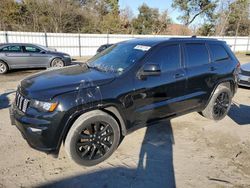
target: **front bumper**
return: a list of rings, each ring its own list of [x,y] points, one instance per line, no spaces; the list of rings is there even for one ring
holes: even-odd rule
[[[58,153],[59,148],[58,147],[58,142],[59,138],[56,134],[55,124],[53,125],[55,122],[44,119],[39,119],[34,116],[34,117],[25,114],[21,111],[13,104],[12,105],[9,109],[10,114],[11,124],[16,126],[18,128],[22,135],[31,147],[38,150],[48,153],[50,153],[54,154]]]
[[[246,75],[239,74],[239,80],[238,85],[248,87],[250,87],[250,76],[246,76]]]

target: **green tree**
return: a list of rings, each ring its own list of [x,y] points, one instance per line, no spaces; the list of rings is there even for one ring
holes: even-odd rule
[[[238,35],[244,36],[248,36],[250,33],[250,10],[250,1],[248,0],[236,0],[236,1],[230,4],[227,12],[228,16],[225,32],[226,35],[233,36],[240,36]]]
[[[138,8],[139,12],[138,16],[132,20],[132,22],[133,28],[135,33],[142,34],[158,34],[162,31],[166,31],[167,27],[170,22],[167,12],[164,12],[162,15],[160,14],[158,9],[152,8],[145,4],[143,4]]]
[[[205,18],[209,20],[210,20],[214,18],[214,12],[217,6],[216,1],[208,0],[174,0],[172,4],[172,7],[181,11],[182,13],[183,11],[183,15],[178,18],[187,26],[194,22],[197,17],[202,16],[204,20]]]
[[[21,26],[21,14],[19,5],[14,1],[12,0],[0,0],[0,30],[19,30]]]

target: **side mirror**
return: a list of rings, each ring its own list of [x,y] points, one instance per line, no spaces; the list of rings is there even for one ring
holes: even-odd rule
[[[46,54],[46,51],[40,51],[41,54]]]
[[[158,76],[162,73],[161,72],[159,64],[145,64],[142,68],[138,73],[138,78],[141,79],[142,79],[148,76]]]

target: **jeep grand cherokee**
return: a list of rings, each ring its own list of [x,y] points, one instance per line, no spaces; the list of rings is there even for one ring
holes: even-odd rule
[[[152,38],[147,39],[135,39],[115,44],[92,58],[85,64],[45,71],[31,76],[21,81],[17,89],[15,101],[10,109],[12,123],[20,130],[26,140],[33,148],[57,155],[60,147],[63,143],[67,153],[72,160],[81,165],[89,166],[98,164],[108,158],[116,149],[124,136],[136,129],[159,121],[164,119],[168,119],[196,111],[205,117],[216,121],[224,118],[228,112],[234,95],[237,89],[238,73],[240,64],[225,42],[212,39],[190,38]]]

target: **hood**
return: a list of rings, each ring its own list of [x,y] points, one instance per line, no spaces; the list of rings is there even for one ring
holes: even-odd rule
[[[50,51],[52,50],[48,51],[50,54],[58,55],[62,56],[65,55],[69,55],[69,54],[61,52],[55,51]]]
[[[80,88],[86,88],[100,86],[108,83],[115,79],[115,74],[108,72],[103,72],[83,66],[79,65],[76,65],[63,68],[44,71],[30,76],[21,81],[21,85],[19,89],[22,95],[27,96],[28,98],[47,101],[51,99],[55,96],[64,93],[77,90]]]
[[[243,64],[241,65],[241,69],[245,71],[250,71],[250,61],[249,63]]]

